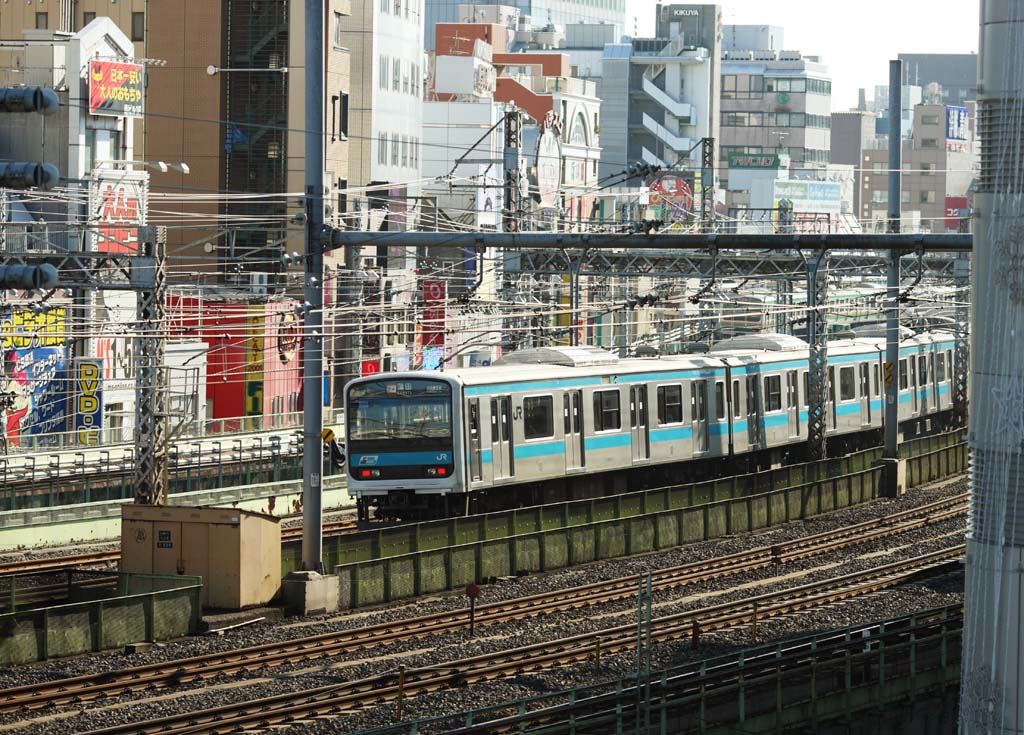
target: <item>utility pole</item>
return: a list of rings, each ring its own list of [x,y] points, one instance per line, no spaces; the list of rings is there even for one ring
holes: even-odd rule
[[[898,425],[900,315],[899,293],[900,283],[900,252],[890,249],[887,271],[886,352],[883,374],[885,390],[883,476],[883,495],[894,497],[900,493],[899,470]],[[901,148],[902,138],[901,127],[902,105],[901,99],[902,61],[892,60],[890,64],[889,86],[888,195],[888,229],[891,234],[898,234],[900,230],[901,200]]]
[[[701,227],[703,232],[712,232],[714,228],[714,192],[715,188],[714,175],[714,157],[715,139],[710,137],[701,139]]]
[[[808,459],[814,461],[825,459],[827,452],[827,404],[828,382],[827,355],[827,317],[825,309],[827,298],[827,251],[821,251],[815,259],[807,261],[807,340],[809,348],[808,377]]]
[[[323,184],[324,148],[324,0],[305,0],[305,213],[306,217],[304,282],[305,310],[302,351],[303,365],[303,512],[302,568],[307,571],[322,572],[322,469],[321,448],[323,377],[323,271],[324,203]],[[349,247],[345,248],[345,258],[348,266]]]
[[[503,231],[511,233],[520,231],[520,220],[521,212],[519,178],[520,180],[520,152],[522,141],[522,117],[517,108],[505,112],[504,147],[504,194]]]

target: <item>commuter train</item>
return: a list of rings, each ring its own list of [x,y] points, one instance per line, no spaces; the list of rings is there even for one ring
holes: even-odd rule
[[[349,494],[357,500],[360,521],[410,521],[622,492],[661,483],[680,483],[801,458],[808,435],[808,344],[790,335],[744,335],[718,343],[707,353],[668,357],[620,359],[605,351],[590,347],[544,348],[509,353],[491,366],[436,372],[391,373],[353,380],[346,388],[346,440]],[[827,430],[831,452],[879,444],[883,417],[884,339],[858,338],[828,342]],[[900,426],[905,435],[927,431],[952,405],[954,340],[950,333],[932,331],[901,341],[898,378]]]

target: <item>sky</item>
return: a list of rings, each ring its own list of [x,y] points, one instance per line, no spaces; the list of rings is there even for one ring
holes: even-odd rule
[[[832,95],[833,110],[843,111],[856,107],[859,88],[866,87],[868,99],[872,99],[874,86],[888,84],[888,62],[900,53],[976,53],[978,48],[979,0],[721,0],[723,23],[783,26],[786,49],[819,56],[828,67],[833,82]],[[627,33],[637,32],[640,37],[653,35],[656,0],[627,0]]]

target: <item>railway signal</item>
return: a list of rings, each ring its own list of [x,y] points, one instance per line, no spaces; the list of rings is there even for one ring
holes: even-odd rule
[[[40,87],[0,87],[0,113],[34,113],[49,115],[57,111],[60,105],[58,96],[54,90]],[[54,165],[45,163],[8,162],[0,164],[0,188],[19,189],[39,188],[46,190],[51,189],[59,183],[60,177],[59,171]]]

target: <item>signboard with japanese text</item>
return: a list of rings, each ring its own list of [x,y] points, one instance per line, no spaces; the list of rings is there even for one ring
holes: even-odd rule
[[[264,374],[265,322],[264,309],[262,305],[249,305],[246,317],[245,354],[245,392],[244,403],[246,416],[259,416],[263,414],[264,408]]]
[[[79,358],[74,361],[73,373],[74,427],[76,440],[79,445],[88,446],[99,444],[101,440],[103,424],[103,360],[94,358]]]
[[[143,116],[144,68],[139,64],[104,61],[94,59],[89,61],[89,113],[95,115],[136,118]]]
[[[96,252],[133,254],[138,252],[138,228],[146,224],[148,201],[148,174],[144,172],[116,170],[103,168],[93,170],[89,191],[89,217],[92,228],[94,248]]]
[[[968,209],[968,201],[967,197],[945,197],[945,228],[953,230],[959,230],[961,223],[961,212],[966,212]]]
[[[946,106],[946,150],[967,152],[970,137],[969,120],[969,111],[967,107]]]
[[[13,308],[2,312],[0,332],[3,336],[3,392],[7,394],[3,414],[4,435],[9,446],[21,446],[30,442],[38,446],[53,446],[59,444],[61,436],[67,429],[66,309],[56,309],[46,314],[36,314],[28,310]]]
[[[667,222],[677,222],[686,221],[692,215],[694,202],[691,185],[682,177],[672,174],[665,174],[654,181],[649,188],[649,206],[656,209],[655,217]]]
[[[731,152],[727,154],[728,168],[779,169],[780,161],[778,154],[752,154]]]
[[[361,376],[364,377],[380,373],[380,360],[365,360],[361,362]]]
[[[445,340],[446,305],[447,297],[447,282],[442,280],[424,280],[422,284],[423,298],[423,318],[422,347],[443,347]]]

